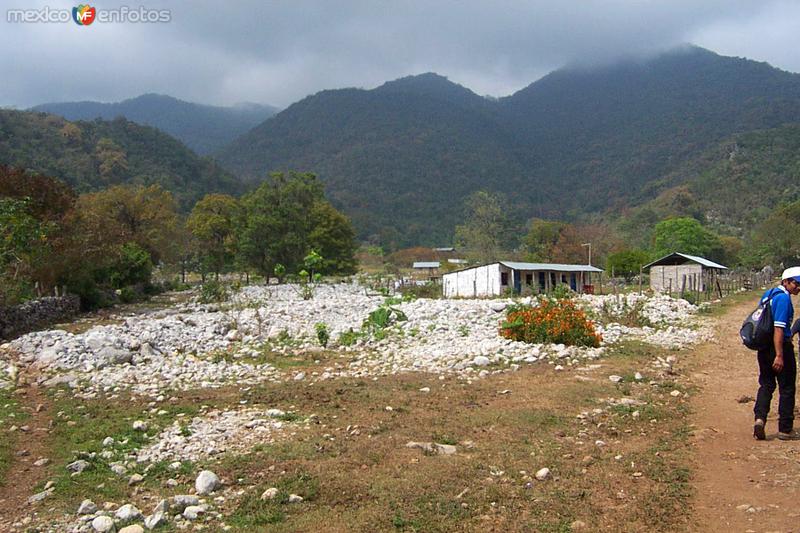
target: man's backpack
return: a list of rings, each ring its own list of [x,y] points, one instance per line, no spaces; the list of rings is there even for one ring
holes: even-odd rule
[[[774,289],[762,300],[754,311],[748,314],[740,329],[740,336],[744,345],[751,350],[758,350],[767,348],[772,345],[774,332],[774,327],[772,315],[771,302],[775,294]]]

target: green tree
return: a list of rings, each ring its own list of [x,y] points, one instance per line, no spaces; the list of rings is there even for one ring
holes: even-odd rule
[[[337,210],[328,201],[318,201],[314,205],[310,214],[311,224],[311,230],[309,236],[309,245],[320,253],[323,259],[316,271],[326,275],[337,273],[342,274],[354,274],[356,270],[356,261],[355,256],[357,249],[355,238],[355,232],[349,218]]]
[[[528,259],[532,261],[552,261],[553,249],[556,245],[561,237],[561,233],[568,224],[558,221],[535,218],[531,220],[529,230],[523,240],[523,245],[526,250]]]
[[[497,260],[504,244],[508,242],[509,220],[503,207],[506,203],[501,195],[485,191],[477,191],[470,195],[464,202],[466,215],[464,224],[456,226],[455,233],[455,240],[458,246],[465,248],[468,256],[473,259],[480,262],[489,262]]]
[[[742,253],[744,263],[752,267],[759,267],[766,263],[776,265],[782,263],[787,266],[797,264],[800,260],[800,243],[796,237],[800,231],[800,200],[779,207],[772,211],[766,219],[757,226],[748,240],[748,245]]]
[[[219,194],[209,194],[197,202],[188,219],[186,226],[192,234],[195,240],[195,245],[202,263],[217,276],[232,264],[237,250],[236,241],[236,224],[239,217],[239,202],[231,196]]]
[[[148,253],[154,263],[175,259],[178,251],[175,245],[178,233],[179,220],[172,194],[156,184],[148,187],[134,186],[115,186],[105,190],[80,196],[76,206],[79,228],[87,252],[98,259],[104,254],[113,255],[115,250],[129,242],[135,242]]]
[[[656,255],[660,256],[675,252],[701,256],[710,259],[719,261],[723,259],[724,251],[722,243],[717,235],[703,227],[700,222],[693,218],[687,217],[682,217],[663,220],[656,225],[654,231],[654,250]]]
[[[28,199],[0,198],[0,305],[7,305],[15,303],[29,294],[33,284],[32,272],[35,265],[49,255],[47,235],[52,226],[41,222],[30,213]]]
[[[650,256],[646,251],[639,249],[630,249],[608,254],[606,261],[606,269],[609,273],[613,271],[615,275],[623,276],[629,278],[639,274],[641,267],[650,261]]]
[[[303,267],[303,258],[314,248],[329,261],[321,268],[328,273],[334,273],[326,268],[345,269],[354,264],[355,243],[351,241],[353,233],[348,219],[340,214],[325,200],[322,185],[314,174],[290,172],[286,173],[274,173],[257,189],[241,199],[242,215],[238,233],[239,251],[245,262],[266,277],[272,274],[277,264],[283,264],[288,272],[298,273]]]

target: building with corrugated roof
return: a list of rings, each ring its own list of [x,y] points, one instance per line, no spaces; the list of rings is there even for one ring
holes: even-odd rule
[[[707,286],[712,286],[719,272],[727,269],[727,267],[698,256],[674,252],[643,266],[643,269],[649,270],[651,289],[656,292],[684,292],[705,291]]]
[[[592,290],[592,273],[601,273],[602,269],[589,265],[513,262],[515,261],[500,261],[493,263],[471,267],[444,274],[442,278],[444,297],[479,297],[498,296],[510,291],[517,294],[528,292],[534,294],[551,292],[558,284],[565,284],[578,293]]]

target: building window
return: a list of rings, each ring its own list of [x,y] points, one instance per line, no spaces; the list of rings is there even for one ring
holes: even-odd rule
[[[503,286],[507,286],[508,284],[508,273],[506,272],[501,272],[501,285]]]
[[[526,275],[526,285],[532,285],[533,283],[533,274],[529,274],[531,273],[527,274]]]

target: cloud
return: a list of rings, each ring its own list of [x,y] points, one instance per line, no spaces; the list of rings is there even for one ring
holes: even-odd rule
[[[370,88],[397,77],[429,71],[440,73],[480,94],[505,95],[523,87],[552,70],[566,64],[601,64],[623,55],[643,56],[689,41],[719,51],[773,62],[784,68],[800,70],[800,61],[792,56],[799,40],[792,26],[800,9],[785,1],[675,0],[668,2],[620,0],[512,1],[440,0],[436,2],[373,0],[242,1],[228,4],[209,0],[186,1],[142,0],[146,8],[172,10],[170,24],[99,24],[84,28],[74,24],[18,24],[0,23],[0,44],[6,52],[0,59],[0,66],[7,76],[0,88],[0,105],[27,106],[42,102],[91,99],[114,101],[147,92],[160,92],[193,101],[221,104],[252,101],[284,106],[318,90],[353,86]],[[115,7],[109,1],[102,8]]]

